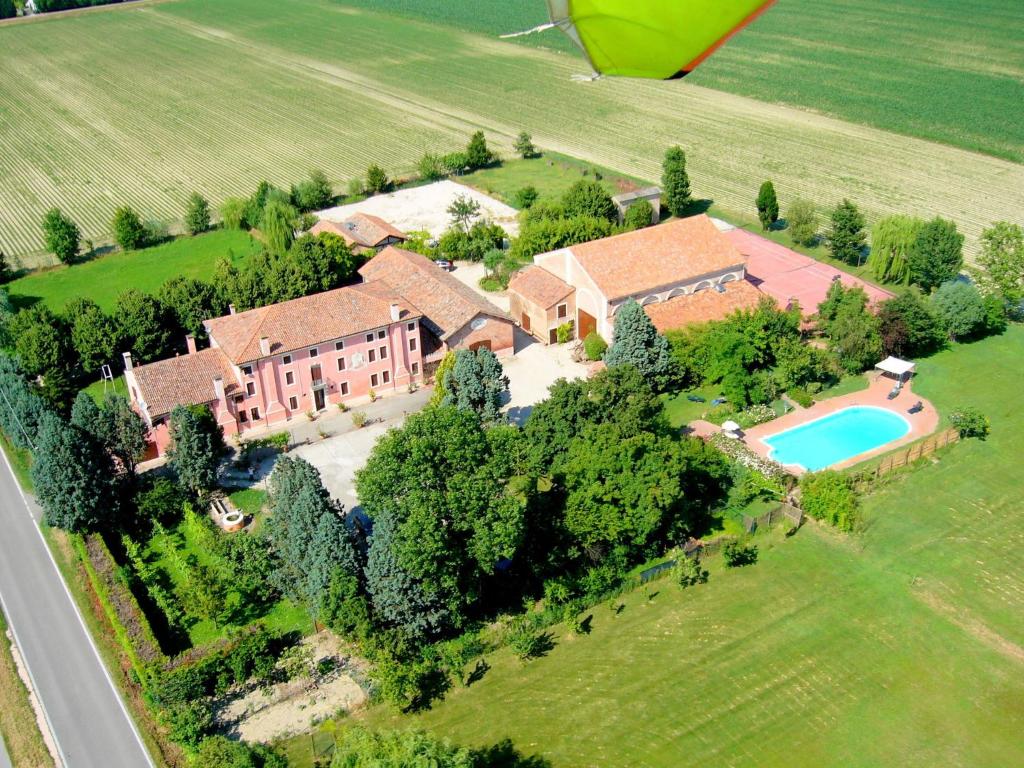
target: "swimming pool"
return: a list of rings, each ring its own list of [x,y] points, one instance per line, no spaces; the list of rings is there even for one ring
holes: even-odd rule
[[[900,415],[889,410],[870,406],[852,406],[761,440],[771,449],[768,457],[784,465],[799,465],[810,472],[826,468],[904,437],[911,429],[909,422]]]

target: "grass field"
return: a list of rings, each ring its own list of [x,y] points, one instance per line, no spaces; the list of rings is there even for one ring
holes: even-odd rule
[[[884,0],[779,0],[776,5],[689,76],[688,82],[770,102],[791,105],[854,122],[979,151],[1019,162],[1024,161],[1024,126],[1016,118],[1016,107],[1024,97],[1024,53],[1019,44],[1019,31],[1024,23],[1024,6],[1012,0],[988,0],[967,4],[957,0],[908,0],[895,6]],[[510,2],[503,0],[341,0],[343,5],[387,12],[419,20],[427,19],[492,36],[528,29],[547,21],[546,4],[529,0]],[[517,39],[518,43],[570,52],[576,50],[567,37],[553,30]]]
[[[424,727],[466,744],[489,744],[507,737],[524,753],[544,755],[558,768],[629,765],[656,768],[686,765],[784,766],[962,766],[999,768],[1024,763],[1024,575],[1018,566],[1021,548],[1019,457],[1024,454],[1024,415],[1015,405],[1024,359],[1024,327],[1015,326],[1003,336],[957,347],[920,362],[915,389],[945,412],[964,403],[977,406],[993,419],[988,440],[963,442],[912,472],[896,476],[865,500],[866,531],[848,538],[810,523],[792,539],[762,538],[759,564],[735,571],[714,570],[708,585],[683,592],[667,581],[658,583],[652,600],[641,590],[627,597],[625,610],[617,618],[603,605],[594,608],[593,634],[579,639],[561,634],[551,655],[524,665],[504,650],[490,658],[491,671],[471,688],[456,688],[443,703],[423,715],[399,717],[383,709],[372,709],[362,718],[375,726]]]
[[[686,146],[695,193],[730,211],[749,214],[760,181],[773,178],[783,204],[799,193],[826,206],[847,195],[873,217],[897,209],[921,215],[946,214],[958,220],[973,252],[979,231],[994,220],[1016,218],[1024,207],[1024,166],[827,117],[692,85],[618,79],[582,84],[571,81],[579,60],[561,53],[497,41],[492,37],[350,8],[327,0],[295,0],[284,15],[273,0],[180,1],[0,28],[0,62],[11,75],[0,87],[0,108],[13,117],[0,123],[0,211],[0,243],[8,251],[40,264],[38,221],[46,207],[58,202],[80,221],[91,236],[102,237],[115,205],[130,202],[147,216],[177,217],[188,193],[197,188],[214,200],[248,191],[261,176],[284,185],[318,165],[336,182],[361,174],[372,160],[394,171],[409,169],[424,150],[446,151],[462,145],[471,131],[481,127],[505,152],[518,130],[530,130],[539,145],[634,177],[657,180],[664,147],[677,142]]]
[[[228,256],[236,266],[258,250],[258,243],[246,232],[230,230],[216,230],[196,237],[182,237],[158,246],[138,251],[114,252],[76,265],[56,267],[31,274],[13,281],[7,285],[13,304],[20,309],[42,300],[51,310],[59,312],[72,300],[79,297],[90,297],[106,311],[112,311],[119,294],[132,287],[147,293],[156,293],[165,281],[176,276],[204,279],[211,277],[219,260]]]
[[[35,719],[35,714],[29,702],[28,691],[17,673],[6,633],[8,629],[5,616],[0,610],[0,738],[14,766],[18,768],[52,768],[54,763],[44,743]]]

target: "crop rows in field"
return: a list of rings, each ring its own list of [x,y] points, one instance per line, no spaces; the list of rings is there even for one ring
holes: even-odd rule
[[[771,10],[727,44],[690,76],[689,82],[765,101],[792,105],[854,122],[983,152],[1019,162],[1024,161],[1024,123],[1018,118],[1024,98],[1024,48],[1020,44],[1020,31],[1024,26],[1024,5],[1016,0],[907,0],[895,4],[888,0],[779,0]],[[545,2],[533,0],[337,0],[344,6],[395,14],[495,36],[531,28],[548,20]],[[568,38],[555,30],[516,39],[517,43],[566,51],[575,50]]]

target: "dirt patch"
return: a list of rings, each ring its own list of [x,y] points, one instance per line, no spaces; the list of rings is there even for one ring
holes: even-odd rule
[[[364,686],[366,663],[349,655],[343,643],[332,633],[325,631],[301,641],[312,650],[314,662],[328,662],[334,669],[315,679],[303,677],[271,686],[243,692],[219,705],[215,711],[215,718],[228,733],[249,742],[266,742],[309,729],[318,722],[342,710],[349,711],[361,705],[368,698]]]

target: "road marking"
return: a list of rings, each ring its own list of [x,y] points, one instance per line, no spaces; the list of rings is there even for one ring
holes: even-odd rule
[[[138,729],[125,704],[101,656],[90,632],[68,587],[40,528],[35,522],[31,507],[4,449],[0,448],[5,463],[16,488],[33,522],[33,526],[47,554],[59,581],[106,679],[121,709],[150,768],[156,768]],[[55,745],[65,766],[69,765],[54,729],[38,686],[36,685],[24,647],[19,641],[13,621],[9,621],[9,627],[22,654],[29,677],[36,692],[45,718],[54,740]],[[4,607],[5,614],[10,617],[0,593],[0,606]]]

